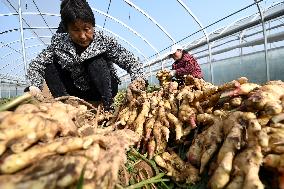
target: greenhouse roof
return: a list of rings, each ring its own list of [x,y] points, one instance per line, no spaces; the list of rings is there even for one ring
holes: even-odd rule
[[[178,43],[189,49],[196,45],[203,43],[207,43],[213,38],[229,30],[232,30],[255,20],[260,20],[265,17],[264,13],[272,7],[284,3],[270,0],[249,1],[245,0],[230,1],[226,0],[216,0],[218,1],[206,0],[201,1],[193,0],[158,0],[154,1],[124,0],[110,0],[100,1],[88,0],[93,10],[96,20],[96,26],[98,30],[103,30],[110,35],[115,36],[122,45],[131,51],[146,65],[163,59],[173,44]],[[14,80],[25,80],[25,71],[30,61],[39,53],[50,44],[51,36],[55,33],[60,21],[59,7],[61,0],[50,0],[46,1],[32,0],[0,0],[0,78],[11,78]],[[283,11],[283,9],[280,9],[277,13]],[[121,70],[120,75],[125,74]]]

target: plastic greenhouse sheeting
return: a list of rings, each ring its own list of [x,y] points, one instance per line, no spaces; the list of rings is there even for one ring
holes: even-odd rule
[[[155,71],[171,64],[173,60],[164,60],[172,44],[178,43],[189,49],[198,59],[204,70],[207,79],[219,83],[226,80],[220,71],[241,64],[236,57],[252,53],[257,53],[242,59],[259,57],[253,61],[261,69],[266,69],[267,57],[256,52],[262,52],[267,55],[268,50],[283,46],[283,37],[278,34],[283,31],[281,9],[283,10],[283,1],[276,2],[271,0],[248,1],[244,0],[235,1],[219,0],[215,1],[207,0],[201,1],[173,0],[165,1],[161,0],[151,1],[128,0],[102,1],[88,0],[96,19],[96,29],[101,30],[117,38],[120,43],[135,54],[144,65],[150,80],[154,82],[149,75],[154,75]],[[42,1],[36,0],[0,0],[0,79],[10,79],[12,84],[16,81],[25,82],[25,72],[29,62],[49,44],[51,37],[55,32],[60,21],[59,7],[61,1],[57,0]],[[260,44],[253,43],[248,47],[244,48],[236,46],[241,43],[252,42],[259,37]],[[265,46],[265,38],[272,34],[278,36],[277,40],[273,40]],[[117,68],[124,83],[129,82],[126,72]],[[231,47],[235,48],[228,52],[217,53],[213,52]],[[271,79],[275,77],[274,72],[275,68],[273,63],[271,72]],[[258,81],[267,80],[267,74],[263,74],[261,79],[255,79]],[[244,66],[243,70],[234,76],[247,73]],[[264,28],[261,22],[262,18],[266,22]],[[277,61],[275,57],[269,58]],[[238,53],[242,48],[242,54]]]

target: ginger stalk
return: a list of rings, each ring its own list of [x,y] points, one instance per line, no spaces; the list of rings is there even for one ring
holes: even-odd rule
[[[156,143],[156,149],[159,149],[161,144],[162,135],[161,130],[162,125],[160,121],[161,120],[156,120],[155,124],[154,125],[153,131],[153,135],[155,139]]]
[[[36,116],[33,114],[23,114],[17,113],[19,114],[15,114],[12,116],[6,118],[8,119],[4,119],[1,124],[1,128],[5,128],[0,132],[0,140],[6,140],[8,141],[12,139],[21,137],[35,130],[38,126],[40,123],[41,125],[43,121],[42,117],[38,116]],[[21,132],[16,132],[19,131]],[[9,128],[8,126],[9,124]]]
[[[238,189],[242,188],[244,180],[244,179],[243,175],[236,175],[230,182],[226,187],[226,189]]]
[[[129,107],[126,107],[124,111],[125,111],[122,115],[121,119],[120,120],[121,125],[126,125],[126,124],[128,121],[130,116],[130,112]]]
[[[9,110],[10,109],[17,106],[23,102],[32,98],[34,96],[30,93],[27,92],[25,93],[21,96],[18,97],[12,101],[9,102],[5,104],[0,106],[0,112]]]
[[[177,103],[175,98],[174,94],[170,94],[169,99],[169,100],[171,107],[171,112],[175,115],[177,115],[178,111]]]
[[[129,125],[133,124],[133,123],[135,120],[138,114],[137,109],[137,107],[134,107],[131,111],[130,109],[129,117],[127,121],[127,125]]]
[[[220,166],[218,166],[213,175],[210,179],[209,184],[212,189],[222,189],[230,180],[230,174],[232,169],[234,154],[231,152],[227,152],[229,153],[226,153],[220,163],[217,164]]]
[[[187,158],[188,160],[191,164],[196,166],[197,167],[201,166],[200,165],[200,161],[202,153],[202,147],[204,139],[204,138],[199,136],[195,138],[194,138],[193,142],[189,149],[187,153]]]
[[[248,79],[244,77],[240,77],[242,78],[238,78],[237,80],[234,80],[230,82],[224,84],[220,86],[218,86],[218,91],[223,91],[227,89],[236,87],[240,86],[240,85],[248,82]]]
[[[143,128],[144,128],[143,126],[147,116],[148,116],[148,114],[150,110],[150,102],[149,100],[145,100],[145,101],[142,106],[142,110],[141,111],[137,117],[134,123],[135,131],[138,135],[140,139],[141,138],[143,134]]]
[[[164,101],[161,100],[159,104],[158,116],[159,118],[163,124],[164,125],[168,127],[169,127],[169,121],[167,120],[165,107],[163,106],[165,105]]]
[[[35,159],[40,157],[42,158],[52,154],[59,153],[65,153],[74,150],[79,149],[86,148],[94,141],[92,140],[97,138],[97,134],[92,136],[88,136],[83,138],[74,137],[68,138],[62,138],[52,142],[46,144],[38,145],[26,151],[21,152],[16,154],[13,154],[5,158],[2,163],[0,167],[1,172],[4,173],[13,173],[27,166],[32,163]]]
[[[154,138],[152,137],[149,141],[147,149],[148,151],[148,158],[151,159],[153,158],[156,148],[156,143]]]
[[[147,141],[149,140],[152,132],[152,128],[153,129],[156,118],[156,116],[151,116],[153,117],[150,117],[147,121],[145,125],[145,139],[143,140]]]
[[[273,102],[277,103],[281,103],[280,99],[284,94],[284,83],[282,82],[268,82],[268,83],[261,87],[257,90],[255,90],[253,94],[248,98],[245,104],[246,104],[246,106],[254,108],[258,110],[263,110],[268,103],[272,103]],[[274,112],[273,107],[275,106],[269,106],[266,108],[266,112],[269,113],[271,109],[271,112]]]
[[[168,142],[168,141],[170,134],[169,128],[165,126],[162,126],[161,129],[161,131],[165,138],[167,142]]]
[[[176,126],[175,127],[176,136],[176,140],[180,140],[183,135],[183,130],[181,121],[176,117],[173,114],[169,113],[168,112],[167,116],[172,125]]]
[[[216,117],[214,119],[214,124],[212,125],[206,130],[202,132],[202,135],[204,138],[203,148],[201,157],[200,162],[200,173],[202,173],[204,171],[205,167],[214,154],[218,148],[219,143],[223,142],[222,141],[223,133],[222,134],[223,123],[220,118]]]
[[[241,138],[242,130],[240,126],[239,125],[235,125],[230,132],[226,138],[220,150],[219,151],[217,159],[217,164],[219,165],[210,180],[210,184],[212,189],[217,189],[225,187],[225,185],[229,182],[230,178],[230,174],[233,166],[233,159],[238,149],[240,149]]]
[[[195,118],[196,116],[195,115],[197,111],[195,108],[191,107],[190,106],[188,100],[188,98],[185,98],[182,102],[180,107],[179,110],[178,116],[179,120],[183,121],[181,122],[185,122],[189,123],[192,128],[195,128],[196,127]]]
[[[5,119],[7,118],[5,117],[12,115],[12,111],[4,111],[0,112],[0,123]]]

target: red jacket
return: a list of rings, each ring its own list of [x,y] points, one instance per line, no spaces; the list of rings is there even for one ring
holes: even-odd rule
[[[182,77],[183,75],[187,75],[189,74],[193,76],[194,77],[198,78],[202,78],[203,76],[202,71],[196,59],[191,55],[187,53],[185,53],[180,60],[175,61],[172,66],[172,69],[175,70],[176,70],[176,76],[178,77]]]

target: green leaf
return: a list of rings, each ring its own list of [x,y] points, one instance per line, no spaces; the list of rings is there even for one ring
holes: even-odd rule
[[[86,166],[86,164],[85,164],[81,172],[79,180],[77,184],[77,185],[76,189],[83,189],[84,177]]]

